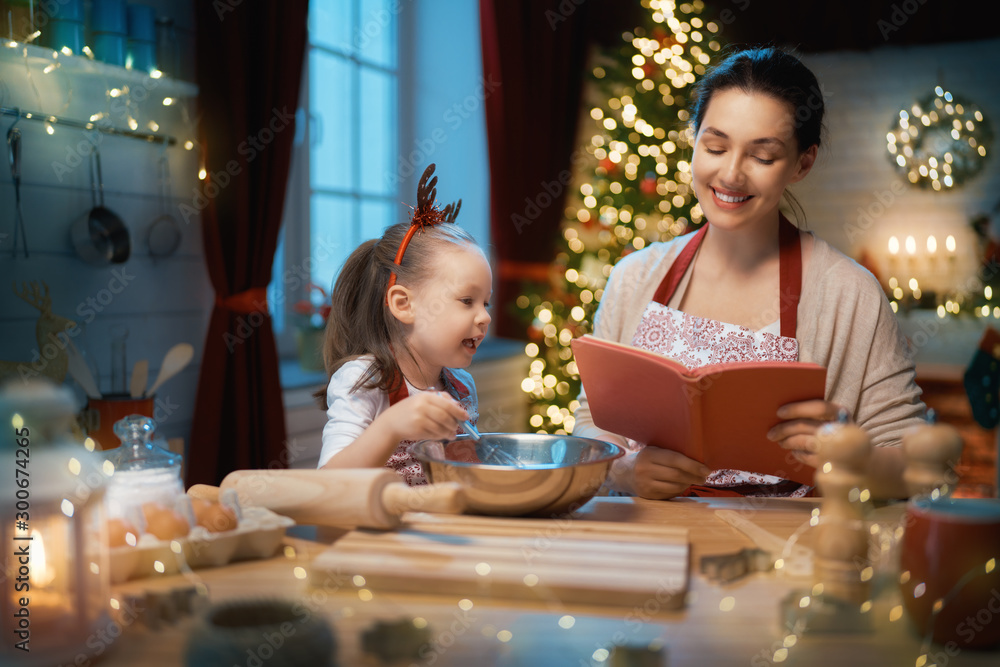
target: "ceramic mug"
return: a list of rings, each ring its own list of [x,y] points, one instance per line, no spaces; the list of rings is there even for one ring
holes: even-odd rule
[[[905,530],[900,551],[901,588],[904,606],[917,630],[923,637],[931,633],[934,641],[963,648],[993,646],[1000,643],[1000,498],[939,498],[919,497],[908,502]],[[937,614],[934,606],[941,600]]]

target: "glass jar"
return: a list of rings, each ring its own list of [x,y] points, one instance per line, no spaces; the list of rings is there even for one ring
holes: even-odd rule
[[[121,446],[107,453],[107,458],[114,470],[107,492],[107,505],[109,518],[124,518],[135,524],[140,520],[136,514],[145,503],[156,503],[172,508],[178,499],[185,494],[181,477],[182,456],[157,445],[152,438],[156,427],[154,419],[134,413],[114,423],[114,432],[122,442]]]

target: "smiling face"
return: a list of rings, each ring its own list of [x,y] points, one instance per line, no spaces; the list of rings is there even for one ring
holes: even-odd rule
[[[811,146],[801,153],[794,134],[795,120],[791,106],[781,100],[762,94],[749,94],[737,89],[724,89],[713,94],[697,131],[692,168],[694,189],[706,218],[714,226],[732,228],[776,223],[781,196],[787,186],[800,180],[809,172],[815,159],[817,147]]]
[[[485,336],[491,319],[488,311],[492,290],[492,273],[488,262],[478,247],[465,244],[460,245],[448,244],[435,253],[433,273],[416,288],[410,291],[410,307],[407,338],[407,343],[424,372],[428,371],[436,376],[442,367],[463,368],[470,364],[477,348]]]

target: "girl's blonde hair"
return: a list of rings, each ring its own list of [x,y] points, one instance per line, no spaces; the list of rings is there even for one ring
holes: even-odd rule
[[[386,297],[391,272],[397,274],[396,283],[412,289],[419,288],[429,277],[441,252],[451,246],[469,246],[479,249],[471,234],[451,222],[424,227],[413,235],[398,266],[393,260],[412,223],[398,223],[387,228],[381,238],[367,241],[356,249],[345,262],[332,291],[332,306],[325,333],[323,357],[328,379],[344,364],[363,355],[373,355],[374,361],[354,386],[353,390],[376,388],[392,393],[404,382],[395,354],[410,354],[403,335],[403,326],[390,312]],[[324,389],[315,394],[325,408],[326,401]]]

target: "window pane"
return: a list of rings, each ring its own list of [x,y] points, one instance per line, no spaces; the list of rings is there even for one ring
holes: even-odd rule
[[[271,282],[268,286],[267,295],[269,310],[272,320],[273,329],[276,334],[284,330],[285,324],[285,284],[284,280],[285,254],[285,228],[283,225],[279,233],[279,239],[272,266]]]
[[[396,56],[397,14],[402,9],[399,0],[361,0],[359,24],[355,34],[354,44],[359,50],[360,57],[366,61],[395,70],[397,62]]]
[[[359,135],[362,139],[361,162],[361,192],[368,194],[378,194],[394,196],[396,192],[393,159],[396,152],[396,77],[377,70],[362,68],[360,78],[361,126]]]
[[[308,23],[310,43],[332,48],[350,54],[352,50],[352,33],[354,0],[310,0],[309,5],[309,19]]]
[[[357,238],[354,212],[355,207],[353,198],[333,195],[314,194],[311,199],[311,254],[312,262],[311,273],[313,282],[329,292],[332,288],[335,279],[346,259],[360,242]]]
[[[363,200],[361,204],[361,237],[359,243],[372,238],[380,238],[387,227],[403,220],[395,219],[396,206],[390,202],[375,200]]]
[[[351,172],[352,138],[351,123],[352,119],[351,104],[354,93],[351,74],[352,65],[348,60],[314,50],[310,54],[310,99],[311,113],[318,119],[317,136],[312,137],[311,160],[311,182],[313,188],[350,189],[352,185]]]

